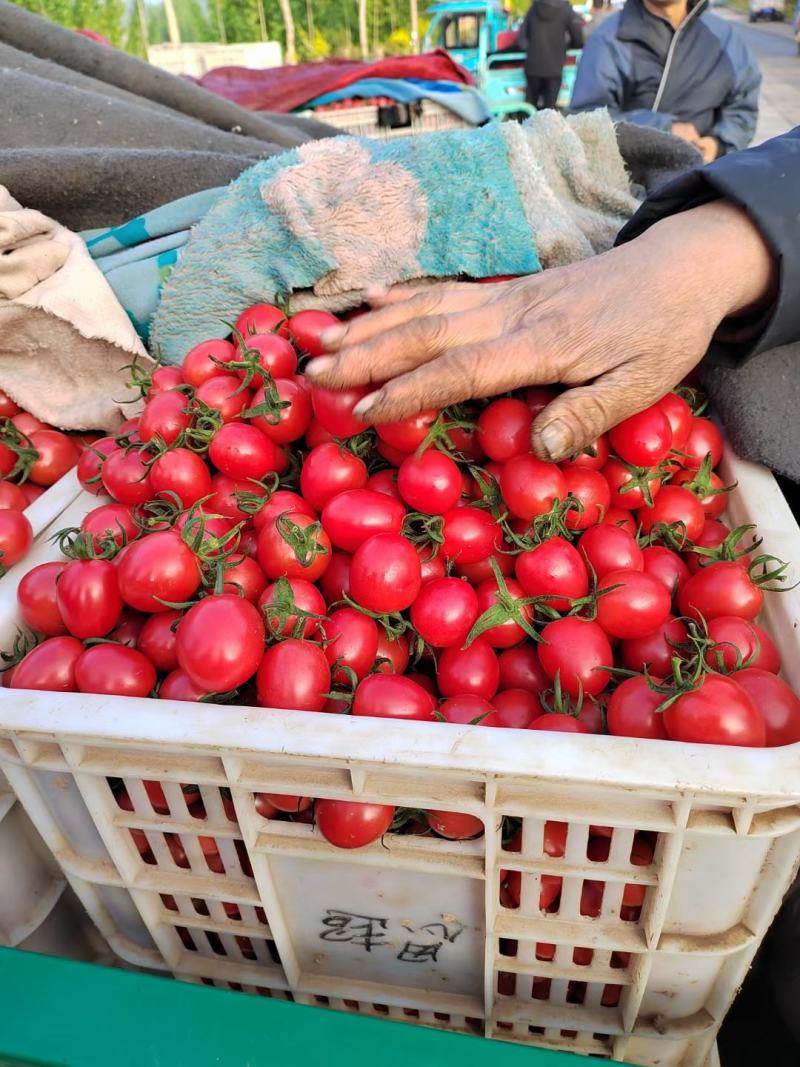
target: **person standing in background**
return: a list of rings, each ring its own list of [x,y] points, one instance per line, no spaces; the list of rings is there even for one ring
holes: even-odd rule
[[[610,4],[605,0],[592,0],[590,16],[590,21],[584,26],[583,30],[584,44],[588,39],[595,32],[608,16],[613,13]]]
[[[706,163],[750,144],[756,129],[761,75],[755,58],[735,25],[707,12],[709,0],[626,0],[623,10],[606,18],[587,42],[578,67],[570,108],[573,113],[607,107],[613,119],[649,126],[677,135],[698,147]]]
[[[582,47],[582,20],[575,13],[567,0],[534,0],[522,24],[519,34],[519,48],[526,52],[525,70],[527,82],[526,100],[536,108],[550,109],[555,108],[561,84],[563,69],[568,48],[578,49]]]

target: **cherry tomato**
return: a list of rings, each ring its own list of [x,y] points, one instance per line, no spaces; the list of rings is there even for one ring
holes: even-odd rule
[[[421,580],[423,584],[434,579],[444,578],[447,574],[447,567],[444,559],[441,553],[435,555],[431,555],[431,548],[427,545],[421,544],[416,547],[420,558],[421,572]]]
[[[681,558],[674,552],[665,546],[655,545],[642,549],[642,558],[644,566],[644,572],[660,581],[666,588],[671,598],[675,597],[689,577],[689,570]]]
[[[430,409],[401,421],[388,424],[376,425],[375,429],[379,438],[391,447],[403,453],[408,454],[416,451],[423,442],[432,424],[438,416],[438,410]]]
[[[289,490],[279,489],[271,494],[263,505],[254,514],[253,519],[256,530],[260,531],[264,526],[273,523],[281,514],[303,514],[312,518],[317,519],[317,513],[310,503],[297,494]],[[249,483],[252,488],[254,483]]]
[[[349,554],[333,551],[329,565],[319,580],[319,586],[326,601],[329,605],[343,600],[344,596],[349,594],[349,581],[351,557]]]
[[[56,589],[59,612],[70,633],[81,639],[104,637],[116,626],[122,613],[123,603],[118,590],[117,579],[117,567],[109,560],[90,559],[86,560],[73,560],[66,565],[58,578]]]
[[[279,334],[266,332],[245,336],[246,351],[242,349],[237,339],[237,361],[253,360],[259,368],[267,372],[274,379],[288,379],[297,371],[297,356],[290,342]],[[250,376],[249,386],[256,390],[264,386],[264,375],[256,372]],[[240,368],[236,372],[240,379],[244,379],[248,372]]]
[[[361,544],[352,557],[350,568],[350,589],[352,598],[361,606],[368,610],[382,614],[405,610],[413,603],[419,593],[421,585],[421,564],[414,546],[404,537],[391,533],[380,533],[372,536]]]
[[[422,639],[435,648],[461,647],[478,615],[478,601],[475,590],[463,579],[445,577],[429,581],[423,586],[411,607],[410,616],[412,624]]]
[[[705,659],[709,666],[719,671],[730,672],[744,667],[761,669],[777,674],[781,666],[779,654],[770,636],[757,624],[737,616],[719,616],[708,621],[708,636],[715,644],[706,652]],[[736,681],[740,680],[737,672]]]
[[[66,565],[63,561],[42,563],[33,568],[20,580],[17,590],[17,597],[20,614],[25,625],[35,632],[48,636],[59,636],[67,633],[67,629],[58,606],[57,597],[57,580]]]
[[[187,409],[187,400],[182,392],[166,392],[160,394],[147,402],[142,411],[139,423],[139,435],[142,441],[149,442],[155,438],[167,445],[173,444],[190,425],[191,417]]]
[[[4,391],[0,390],[0,418],[10,418],[19,413],[21,410],[14,400]]]
[[[149,481],[151,495],[170,500],[170,494],[175,494],[184,508],[189,507],[210,494],[212,490],[211,475],[206,465],[198,454],[186,448],[173,448],[157,457],[150,468]]]
[[[441,554],[444,560],[455,561],[457,565],[462,566],[479,563],[489,558],[497,548],[502,538],[502,531],[491,513],[483,509],[467,506],[446,510],[443,515]],[[493,574],[490,566],[489,575]]]
[[[565,460],[560,461],[560,466],[565,470],[574,467],[596,470],[601,470],[605,465],[609,456],[609,447],[606,435],[602,434],[599,438],[595,440],[589,448]]]
[[[612,456],[601,470],[609,486],[611,507],[630,511],[642,507],[646,502],[646,490],[654,500],[661,489],[661,481],[656,472],[644,469],[640,471],[630,467]]]
[[[312,385],[310,395],[314,415],[322,426],[338,439],[344,439],[363,432],[368,426],[353,414],[353,410],[357,403],[370,392],[370,387],[361,387],[340,391],[329,390],[317,385]]]
[[[225,340],[211,339],[202,342],[190,350],[185,357],[181,366],[181,371],[184,382],[196,388],[212,378],[222,375],[226,370],[218,364],[226,364],[237,360],[238,354],[233,345]]]
[[[320,626],[320,619],[306,617],[299,628],[300,612],[308,613],[313,616],[324,616],[326,607],[322,594],[310,581],[302,578],[282,578],[276,583],[268,585],[258,598],[258,606],[265,618],[268,633],[275,637],[294,637],[309,638],[313,636]]]
[[[317,827],[325,839],[338,848],[349,849],[361,848],[379,839],[390,829],[394,816],[394,806],[324,799],[316,801],[315,810],[315,819]]]
[[[377,654],[374,669],[379,673],[387,674],[392,673],[400,675],[406,670],[410,656],[408,639],[403,635],[390,639],[384,630],[380,628]]]
[[[295,814],[305,811],[311,808],[313,802],[312,798],[272,793],[267,793],[263,794],[256,794],[256,809],[263,815],[263,811],[259,810],[259,797],[263,798],[262,805],[264,800],[268,804],[276,811],[280,811]]]
[[[115,644],[103,643],[86,649],[75,663],[75,681],[79,692],[122,696],[141,697],[148,696],[156,685],[156,672],[149,660],[138,650]]]
[[[589,729],[581,720],[570,714],[558,713],[546,713],[535,718],[528,729],[540,731],[573,733],[590,734]]]
[[[181,369],[174,366],[159,366],[152,372],[151,383],[146,395],[149,401],[161,395],[179,388],[183,382]]]
[[[154,665],[160,672],[172,672],[178,668],[177,645],[177,626],[183,614],[175,609],[150,616],[144,623],[138,638],[137,647]]]
[[[177,651],[179,666],[198,687],[205,687],[211,691],[224,692],[237,688],[254,675],[259,666],[264,652],[265,628],[261,614],[254,605],[242,598],[231,594],[210,595],[190,608],[181,621],[177,635]]]
[[[498,726],[498,718],[491,703],[483,698],[474,694],[459,694],[445,700],[438,709],[438,714],[451,724],[467,725]]]
[[[638,532],[638,528],[630,511],[620,508],[612,506],[607,511],[601,524],[622,528],[635,537]]]
[[[680,696],[663,712],[664,724],[669,738],[674,741],[754,747],[765,747],[767,734],[764,718],[749,693],[732,678],[715,674],[707,674],[700,681],[695,689]]]
[[[124,608],[120,615],[119,621],[106,637],[110,640],[131,648],[138,648],[138,639],[146,618],[143,614]]]
[[[242,508],[243,497],[249,496],[255,499],[262,495],[262,489],[251,480],[239,480],[233,479],[222,473],[216,473],[211,479],[211,489],[209,499],[202,505],[210,514],[221,514],[236,522],[248,520],[255,517]]]
[[[428,810],[425,814],[430,828],[439,835],[451,840],[465,840],[477,837],[484,833],[484,824],[478,817],[463,813],[435,810]]]
[[[618,736],[644,738],[667,739],[662,713],[656,710],[666,699],[665,694],[654,691],[644,676],[634,676],[623,681],[611,695],[608,701],[606,714],[609,733]]]
[[[252,423],[271,441],[277,445],[298,441],[308,430],[312,416],[311,395],[305,388],[290,378],[278,378],[274,384],[274,390],[279,402],[283,405],[277,413],[277,422],[274,416],[260,415],[252,417]],[[262,387],[256,393],[253,400],[253,409],[266,402],[266,393]]]
[[[160,685],[158,695],[160,699],[187,702],[198,702],[204,697],[209,695],[207,691],[195,684],[183,670],[175,669],[164,678]]]
[[[677,471],[670,484],[687,487],[698,499],[706,517],[713,519],[718,517],[725,511],[728,501],[728,494],[723,491],[726,487],[721,478],[714,472],[710,473],[707,480],[708,492],[703,489],[693,487],[698,473],[692,470]]]
[[[378,627],[374,620],[352,608],[346,607],[332,612],[321,626],[326,640],[325,653],[328,662],[333,671],[333,684],[345,684],[349,681],[347,673],[336,667],[348,667],[359,681],[366,676],[374,663],[378,647]]]
[[[208,455],[215,467],[229,477],[237,480],[260,479],[270,472],[276,471],[281,467],[282,457],[276,445],[255,426],[238,422],[230,422],[223,425],[211,440]],[[207,475],[209,487],[211,477]]]
[[[376,472],[370,476],[367,483],[367,487],[374,491],[379,492],[401,501],[401,499],[397,485],[397,472],[391,469],[387,469]]]
[[[331,683],[330,670],[324,651],[316,644],[290,637],[267,649],[259,666],[256,678],[258,701],[261,706],[306,711],[322,711]]]
[[[437,680],[439,691],[446,697],[462,694],[474,694],[490,701],[498,689],[500,681],[500,666],[495,651],[483,637],[477,637],[467,649],[454,646],[444,649],[437,659]]]
[[[441,514],[454,508],[460,497],[462,484],[459,469],[455,462],[448,456],[434,448],[429,448],[420,456],[407,456],[401,464],[398,473],[398,490],[402,498],[411,509],[428,514]]]
[[[319,521],[301,513],[282,514],[274,521],[263,526],[259,534],[257,551],[258,561],[264,572],[269,578],[274,579],[284,576],[290,578],[303,578],[313,583],[323,574],[331,559],[331,541]]]
[[[362,716],[423,721],[430,721],[434,720],[435,699],[429,692],[416,682],[409,678],[399,674],[370,674],[359,683],[352,706],[352,715]]]
[[[12,566],[21,560],[28,552],[33,542],[33,530],[29,521],[22,512],[11,510],[0,510],[0,568],[5,569]]]
[[[252,394],[248,389],[242,389],[241,384],[238,379],[229,374],[222,373],[205,381],[196,389],[194,399],[220,415],[223,422],[229,422],[240,418],[243,411],[251,406]]]
[[[755,667],[751,667],[736,672],[733,676],[734,681],[749,694],[764,720],[766,731],[766,746],[771,747],[797,743],[800,739],[800,700],[788,685],[774,673]]]
[[[501,574],[507,577],[513,575],[515,564],[514,557],[504,551],[493,551],[490,555],[473,563],[467,563],[457,560],[455,564],[455,573],[460,577],[465,578],[475,585],[494,577],[494,572],[492,566],[492,560],[496,564]],[[503,548],[508,547],[503,542]],[[462,511],[467,509],[458,509]]]
[[[331,327],[339,325],[339,320],[330,313],[320,310],[302,310],[289,318],[287,325],[290,336],[300,351],[314,357],[323,355],[328,350],[322,345],[321,338],[322,333]]]
[[[287,338],[289,332],[287,319],[283,311],[273,305],[266,303],[257,303],[252,305],[240,314],[234,325],[234,338],[237,333],[243,336],[246,340],[254,334],[276,333]]]
[[[637,467],[655,467],[666,458],[672,446],[672,430],[670,420],[660,406],[656,404],[622,421],[609,432],[609,441],[612,449],[623,461]]]
[[[567,492],[564,474],[555,464],[543,462],[531,454],[513,456],[504,466],[500,480],[502,494],[510,512],[519,518],[530,520],[551,510],[555,502],[565,499]]]
[[[694,541],[701,532],[705,521],[705,516],[701,503],[693,493],[679,486],[667,485],[661,489],[652,507],[644,506],[639,509],[639,519],[643,532],[648,533],[657,525],[677,526],[689,541]]]
[[[44,486],[52,485],[77,464],[80,457],[79,450],[71,438],[57,430],[45,429],[37,430],[30,434],[30,443],[39,455],[29,469],[28,476],[33,483]]]
[[[706,566],[690,577],[680,592],[678,600],[681,613],[694,618],[701,616],[708,622],[721,616],[737,616],[744,619],[754,619],[760,611],[763,603],[763,590],[753,583],[745,569],[737,563],[722,561]]]
[[[575,700],[581,694],[595,696],[604,690],[610,682],[611,676],[604,668],[613,666],[613,656],[606,632],[597,623],[574,616],[556,620],[546,625],[541,633],[542,642],[538,648],[539,659],[544,670],[552,681],[558,673],[562,690]]]
[[[608,483],[600,471],[581,467],[569,467],[564,472],[567,494],[575,499],[580,506],[569,510],[564,519],[569,530],[584,530],[601,522],[610,504],[610,491]]]
[[[719,549],[732,531],[727,525],[715,519],[706,519],[702,531],[694,542],[694,547],[698,548]],[[701,569],[708,566],[716,561],[714,557],[694,552],[690,550],[684,556],[690,574],[694,574]],[[734,562],[747,569],[752,557],[745,551],[747,546],[743,537],[736,547],[736,551],[740,554]]]
[[[367,468],[363,461],[336,443],[331,442],[319,445],[312,449],[304,461],[300,478],[300,487],[302,495],[313,508],[321,510],[329,500],[338,494],[347,490],[362,488],[366,486],[368,475]]]
[[[400,533],[406,511],[401,501],[370,489],[366,488],[350,490],[339,494],[328,501],[323,510],[321,518],[323,527],[336,547],[352,553],[369,537],[378,533]]]
[[[59,692],[74,692],[77,688],[75,676],[75,664],[84,652],[83,645],[75,638],[67,636],[56,636],[47,639],[32,649],[15,667],[9,684],[12,689],[26,689]]]
[[[684,447],[688,438],[693,417],[691,409],[686,401],[675,392],[666,394],[656,405],[667,417],[672,431],[672,439],[671,446],[673,450],[681,451]]]
[[[102,465],[101,476],[106,491],[118,502],[132,505],[146,503],[152,496],[148,466],[144,457],[135,450],[127,451],[118,449],[107,456]]]
[[[11,420],[14,426],[24,435],[28,437],[35,431],[53,428],[25,411],[21,411],[14,415]],[[3,471],[4,475],[8,471]]]
[[[714,423],[708,419],[699,417],[693,417],[687,439],[682,449],[681,462],[689,469],[698,469],[707,455],[711,454],[711,467],[717,467],[721,459],[723,450],[723,441],[721,433]]]
[[[672,658],[679,654],[674,646],[686,643],[688,632],[682,620],[669,615],[655,631],[642,636],[635,636],[623,641],[620,652],[623,665],[630,670],[643,671],[646,666],[653,675],[666,676],[672,674]]]
[[[526,632],[516,617],[508,617],[482,632],[482,636],[495,648],[509,648],[518,643],[526,637]],[[492,608],[498,606],[498,581],[493,577],[482,582],[476,588],[479,618]],[[533,617],[533,610],[531,606],[523,603],[525,595],[521,585],[512,578],[505,578],[505,584],[508,594],[517,602],[518,616],[530,623]]]
[[[529,406],[519,399],[509,398],[501,398],[493,401],[484,409],[478,420],[478,437],[483,451],[493,460],[503,463],[514,456],[528,453],[530,448],[530,435],[533,415]]]
[[[171,610],[168,603],[183,603],[192,597],[199,587],[201,576],[197,558],[177,534],[171,531],[152,533],[128,546],[118,564],[118,580],[120,593],[125,603],[139,611],[155,613]]]
[[[257,602],[267,585],[267,579],[262,569],[255,559],[241,553],[234,553],[225,562],[225,568],[223,592],[242,596],[246,600],[253,604]]]
[[[612,570],[643,570],[643,554],[634,536],[624,528],[606,525],[597,525],[585,531],[579,542],[579,550],[599,580]]]
[[[94,545],[99,548],[102,541],[112,539],[120,547],[138,538],[141,532],[134,519],[132,509],[126,504],[105,504],[93,509],[85,515],[81,523],[81,531],[90,534]]]
[[[78,461],[76,471],[79,482],[84,490],[98,496],[105,491],[100,472],[105,458],[119,447],[113,437],[104,437],[95,441],[82,452]]]
[[[529,727],[536,718],[542,715],[545,711],[537,694],[523,688],[502,690],[491,699],[496,713],[497,721],[496,725],[504,728],[525,729]]]
[[[571,606],[571,600],[586,596],[589,588],[589,575],[585,564],[579,552],[564,538],[554,537],[543,542],[532,549],[524,551],[516,557],[515,573],[526,597],[548,597],[542,603],[558,611],[567,611]]]
[[[597,622],[607,634],[620,638],[630,638],[654,632],[666,619],[670,612],[670,596],[663,584],[657,578],[640,571],[617,570],[609,572],[598,582],[598,595],[596,615]]]
[[[6,510],[23,511],[30,505],[26,495],[21,487],[12,482],[6,481],[0,481],[0,510]]]
[[[532,644],[523,644],[500,653],[498,660],[500,671],[500,689],[525,689],[535,693],[550,688],[551,680],[540,663],[538,654]]]

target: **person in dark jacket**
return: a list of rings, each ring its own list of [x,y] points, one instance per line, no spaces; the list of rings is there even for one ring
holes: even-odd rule
[[[377,378],[385,383],[357,404],[356,414],[369,424],[398,421],[425,409],[500,394],[517,387],[558,383],[568,386],[534,420],[531,445],[540,458],[557,461],[582,450],[620,421],[652,404],[675,386],[704,356],[736,366],[758,354],[800,339],[800,127],[749,151],[728,155],[707,167],[694,169],[651,195],[622,231],[613,250],[563,268],[489,286],[455,283],[433,286],[404,299],[401,293],[385,297],[386,307],[336,328],[324,339],[335,356],[314,367],[315,382],[339,390],[369,384]]]
[[[671,132],[698,146],[706,162],[751,143],[756,127],[761,76],[755,59],[735,25],[707,12],[708,0],[627,0],[622,11],[605,19],[586,43],[578,68],[570,109],[575,113],[607,106],[613,117]]]
[[[536,108],[553,109],[556,105],[562,79],[562,73],[568,48],[579,49],[582,45],[582,24],[567,0],[534,0],[521,26],[517,46],[526,53],[525,69],[527,82],[527,101]]]

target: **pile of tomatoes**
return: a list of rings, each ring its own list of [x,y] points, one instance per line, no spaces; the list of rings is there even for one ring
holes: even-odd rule
[[[60,538],[65,559],[35,567],[18,584],[19,611],[38,642],[20,641],[5,684],[21,688],[195,701],[209,700],[322,713],[703,743],[764,747],[800,741],[800,701],[778,675],[780,663],[773,641],[757,622],[765,591],[785,581],[785,566],[760,553],[751,528],[729,529],[722,520],[727,491],[716,472],[724,442],[691,390],[675,392],[622,423],[586,451],[560,464],[544,462],[530,452],[531,421],[555,394],[542,387],[368,429],[353,413],[366,388],[331,393],[301,373],[305,362],[323,354],[322,332],[338,320],[322,311],[303,311],[288,319],[272,305],[258,304],[241,313],[230,340],[210,340],[190,350],[180,367],[158,367],[142,384],[144,409],[115,436],[98,439],[79,457],[78,476],[87,491],[109,496]],[[263,802],[276,817],[313,818],[325,837],[343,847],[357,847],[395,827],[465,838],[483,832],[477,817],[445,812],[411,813],[373,804],[292,797]]]
[[[53,428],[22,409],[4,392],[0,389],[0,574],[24,558],[33,543],[33,532],[30,522],[23,512],[49,487],[76,465],[81,451],[94,438],[83,435],[69,435]]]

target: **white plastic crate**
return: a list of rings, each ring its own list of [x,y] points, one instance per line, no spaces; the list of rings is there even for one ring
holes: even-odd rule
[[[179,978],[336,1008],[660,1067],[699,1067],[713,1057],[716,1032],[796,870],[800,846],[800,747],[753,750],[364,719],[202,704],[4,691],[0,695],[0,761],[16,793],[95,923],[115,952],[130,963],[167,970]],[[265,790],[469,812],[484,820],[485,837],[467,842],[391,835],[358,852],[339,852],[309,826],[262,819],[252,795]],[[757,520],[768,550],[798,563],[800,533],[771,475],[751,464],[728,460],[722,474],[740,483],[729,508],[732,523]],[[800,590],[769,596],[764,620],[781,650],[787,679],[800,690],[796,630],[800,616]],[[0,645],[7,642],[15,627],[14,572],[0,583]],[[548,818],[569,822],[565,857],[543,854],[543,824]],[[623,886],[632,881],[648,887],[640,916],[628,922],[619,917]],[[586,857],[589,824],[613,827],[608,859],[597,863]],[[636,829],[658,835],[652,866],[631,866],[630,851]],[[559,911],[545,914],[537,907],[542,873],[563,878]],[[498,893],[501,869],[521,871],[520,908],[503,908]],[[598,918],[580,916],[581,887],[586,878],[605,883]],[[522,819],[522,852],[505,852],[499,831],[503,815]],[[161,782],[170,814],[157,814],[141,781]],[[199,785],[205,814],[189,812],[180,783]],[[123,778],[134,810],[121,810],[106,778]],[[175,864],[164,833],[178,835],[190,867]],[[129,830],[144,832],[156,862],[144,863]],[[66,524],[97,501],[83,496],[62,517]],[[200,837],[215,839],[219,855],[209,867]],[[52,547],[37,545],[39,558],[53,558]],[[219,788],[230,789],[234,811]]]
[[[324,108],[302,112],[305,116],[316,118],[336,128],[343,134],[362,137],[374,137],[386,140],[442,130],[461,128],[472,128],[471,124],[461,118],[457,114],[430,100],[422,100],[418,109],[412,105],[396,104],[401,111],[408,109],[408,124],[394,126],[380,123],[380,113],[389,109],[366,103],[360,106],[346,107],[336,109]]]

